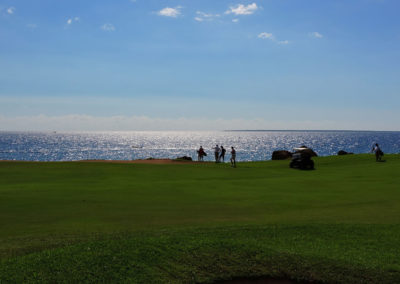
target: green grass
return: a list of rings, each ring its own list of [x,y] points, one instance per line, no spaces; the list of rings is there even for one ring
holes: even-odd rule
[[[237,277],[270,276],[312,281],[354,283],[400,283],[400,155],[386,155],[387,163],[375,163],[373,155],[354,155],[350,156],[316,158],[316,171],[302,171],[290,169],[287,161],[241,163],[235,169],[219,164],[156,165],[93,163],[40,163],[0,162],[0,282],[101,282],[174,283],[206,282]]]

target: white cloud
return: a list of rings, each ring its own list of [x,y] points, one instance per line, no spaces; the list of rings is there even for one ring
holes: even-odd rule
[[[246,6],[242,4],[239,4],[235,6],[230,6],[228,10],[224,13],[226,14],[245,15],[249,15],[254,13],[258,8],[257,4],[255,3],[253,3]]]
[[[215,16],[212,14],[208,14],[204,12],[198,11],[197,10],[196,14],[202,17],[207,18],[211,18]]]
[[[14,7],[10,7],[7,9],[7,13],[11,15],[15,13],[16,8]]]
[[[311,37],[318,38],[323,38],[323,35],[318,32],[311,32],[310,35]]]
[[[107,23],[101,26],[102,31],[103,30],[106,31],[111,32],[115,31],[115,26],[113,24]]]
[[[218,14],[204,13],[206,12],[197,11],[196,14],[197,15],[194,19],[197,21],[201,22],[206,21],[211,21],[218,17],[220,17],[220,15]]]
[[[259,34],[258,37],[258,38],[263,39],[275,40],[274,39],[274,37],[272,33],[263,32]]]
[[[80,20],[80,18],[78,17],[70,17],[72,18],[68,18],[67,21],[67,25],[70,25],[74,22],[79,22]]]
[[[265,40],[266,39],[271,41],[277,44],[284,45],[286,45],[290,43],[288,40],[277,40],[273,34],[271,33],[263,32],[259,34],[258,34],[257,38]]]
[[[235,18],[236,19],[232,19],[232,22],[236,23],[239,22],[239,19]]]
[[[180,6],[178,6],[174,8],[168,7],[164,8],[156,13],[160,16],[171,17],[175,18],[182,14],[181,13],[180,9],[183,8]]]

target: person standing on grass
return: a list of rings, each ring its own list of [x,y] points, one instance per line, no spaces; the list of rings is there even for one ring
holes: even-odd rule
[[[221,159],[224,163],[224,158],[226,151],[226,150],[221,144],[221,153],[219,157],[219,161],[221,161]]]
[[[236,167],[236,151],[233,146],[232,148],[231,146],[231,157],[230,162],[231,160],[231,165],[232,167]]]
[[[214,149],[215,158],[215,162],[217,163],[219,162],[219,158],[220,148],[217,144],[216,147]]]
[[[372,150],[373,153],[374,151],[376,158],[376,162],[380,162],[382,161],[382,157],[384,154],[382,150],[380,148],[377,142],[373,147]]]
[[[198,151],[197,150],[198,156],[198,161],[203,161],[203,157],[207,155],[206,154],[202,146],[201,145]]]

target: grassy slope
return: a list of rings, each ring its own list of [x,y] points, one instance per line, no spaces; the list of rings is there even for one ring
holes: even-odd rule
[[[374,282],[400,280],[400,264],[396,257],[400,254],[400,175],[400,160],[398,155],[387,156],[387,163],[375,163],[372,155],[316,158],[317,171],[307,172],[288,169],[288,161],[243,163],[236,169],[223,165],[146,165],[124,164],[56,163],[0,163],[0,252],[5,261],[0,269],[2,277],[12,279],[15,271],[27,279],[53,280],[75,277],[79,279],[88,272],[91,280],[104,281],[111,277],[120,281],[144,281],[148,277],[164,281],[210,281],[217,278],[245,275],[264,275],[287,276],[292,278],[352,282],[356,279]]]

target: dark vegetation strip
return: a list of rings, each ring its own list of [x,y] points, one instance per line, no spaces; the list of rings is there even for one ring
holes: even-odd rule
[[[70,245],[3,260],[0,267],[0,283],[57,283],[61,282],[76,283],[211,283],[216,281],[240,278],[250,278],[269,277],[307,282],[336,283],[400,283],[400,245],[399,241],[400,225],[333,225],[279,226],[271,225],[266,226],[226,227],[206,229],[164,230],[142,233],[121,233],[102,239]]]
[[[282,279],[267,278],[263,277],[265,278],[238,278],[230,280],[225,280],[214,282],[214,284],[307,284],[310,282],[305,282],[292,280]]]
[[[214,282],[214,284],[309,284],[309,282],[298,281],[292,280],[284,279],[264,278],[238,278],[230,280],[225,280]]]

